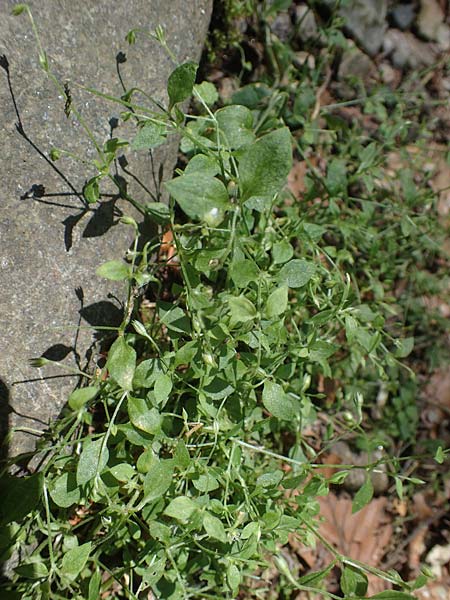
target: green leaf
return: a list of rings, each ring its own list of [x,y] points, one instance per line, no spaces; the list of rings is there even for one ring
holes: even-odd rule
[[[15,572],[22,577],[29,579],[35,580],[49,577],[48,576],[48,569],[44,562],[29,562],[28,563],[24,563],[14,568]]]
[[[275,15],[278,12],[283,10],[287,10],[291,5],[292,4],[292,0],[273,0],[268,7],[265,13],[265,17],[267,17],[271,15]]]
[[[65,577],[71,580],[75,580],[85,566],[89,558],[92,546],[92,542],[88,542],[86,543],[75,547],[69,550],[63,557],[61,564],[61,571]]]
[[[263,474],[258,477],[256,481],[256,485],[263,487],[263,488],[274,487],[278,486],[282,479],[283,479],[284,475],[283,471],[279,470],[275,470],[275,471]]]
[[[87,403],[95,399],[99,392],[99,388],[96,386],[88,386],[90,387],[81,388],[73,391],[70,395],[68,401],[69,407],[76,411],[77,411],[84,407],[86,403]]]
[[[283,241],[275,243],[272,248],[272,256],[274,264],[281,264],[285,263],[291,259],[294,253],[292,245],[288,241],[284,240]]]
[[[161,578],[164,574],[166,570],[166,564],[167,560],[165,556],[155,560],[153,556],[151,565],[142,570],[142,572],[137,569],[136,570],[137,573],[142,576],[142,581],[143,585],[148,586],[152,586],[156,584]]]
[[[213,491],[219,488],[219,484],[216,478],[209,473],[201,474],[197,479],[193,479],[192,483],[196,489],[204,493],[209,493],[207,492]]]
[[[114,478],[122,482],[126,482],[132,479],[136,473],[136,472],[132,465],[128,463],[120,463],[110,468],[110,471]]]
[[[28,9],[28,5],[24,3],[20,3],[22,4],[18,4],[14,5],[11,11],[12,13],[12,15],[17,16],[21,14]]]
[[[234,564],[229,564],[227,571],[227,583],[234,595],[238,592],[241,581],[241,573],[238,567]]]
[[[232,327],[238,323],[243,323],[252,320],[257,316],[257,312],[255,307],[250,300],[243,296],[233,297],[228,298],[228,305],[230,310],[231,318],[230,326]]]
[[[226,543],[228,542],[228,540],[224,527],[223,523],[216,517],[205,511],[203,518],[203,525],[206,532],[208,536],[221,542]]]
[[[161,123],[147,122],[144,126],[140,128],[137,134],[131,144],[131,148],[134,150],[147,150],[155,148],[162,144],[166,141],[166,127]]]
[[[370,502],[374,494],[374,490],[371,478],[368,474],[364,483],[355,495],[352,504],[352,513],[356,513],[360,510]]]
[[[347,596],[365,596],[368,586],[367,576],[360,570],[350,566],[345,565],[340,580],[340,585],[343,593]]]
[[[337,351],[338,346],[334,344],[320,340],[314,342],[309,349],[309,355],[311,360],[316,362],[320,362],[325,361]]]
[[[96,273],[99,276],[108,279],[108,280],[119,281],[127,279],[130,277],[131,271],[130,266],[121,261],[113,260],[104,263],[99,267],[97,268]]]
[[[248,259],[243,259],[232,262],[230,271],[231,277],[235,285],[239,288],[243,288],[247,287],[249,283],[253,282],[258,281],[259,277],[259,270],[256,264],[252,261]]]
[[[161,430],[162,418],[159,412],[156,408],[149,408],[145,399],[140,398],[128,397],[128,413],[131,423],[138,429],[150,434],[158,434]]]
[[[100,571],[96,570],[91,576],[89,583],[88,592],[88,600],[96,600],[100,597],[101,575]]]
[[[169,222],[171,216],[169,207],[165,204],[161,202],[150,202],[145,205],[145,210],[150,219],[159,224],[164,224]]]
[[[442,464],[444,462],[445,458],[445,454],[444,454],[442,446],[439,446],[436,451],[435,456],[434,454],[434,459],[438,464]]]
[[[198,67],[197,63],[191,62],[187,62],[177,67],[170,75],[168,79],[167,89],[170,102],[170,107],[189,98],[192,93]]]
[[[174,333],[191,334],[191,327],[190,320],[186,315],[184,311],[179,307],[162,303],[159,304],[159,315],[161,324],[165,325],[174,338]]]
[[[75,473],[66,472],[50,483],[49,488],[50,497],[56,505],[62,508],[67,508],[75,504],[79,503],[81,496]]]
[[[187,216],[193,219],[198,219],[206,222],[211,225],[217,225],[223,220],[224,212],[230,207],[228,194],[227,190],[222,182],[216,178],[199,172],[179,176],[166,183],[165,186]]]
[[[234,150],[248,144],[252,143],[255,139],[255,135],[253,131],[253,114],[249,109],[241,105],[231,105],[216,111],[215,115],[221,133],[220,138],[225,146],[230,150]]]
[[[60,159],[61,155],[61,151],[60,150],[56,148],[52,148],[50,152],[50,158],[52,161],[56,161]]]
[[[128,345],[123,336],[121,334],[112,345],[109,351],[106,367],[110,375],[122,389],[130,391],[132,387],[133,378],[136,364],[136,353],[134,349]]]
[[[160,364],[157,358],[152,358],[143,361],[137,365],[134,375],[133,380],[133,388],[146,388],[148,389],[152,387],[157,376],[161,371]]]
[[[97,202],[100,198],[100,194],[98,181],[99,177],[95,176],[85,183],[82,190],[82,194],[85,199],[89,204],[93,204]]]
[[[283,314],[286,310],[288,305],[288,289],[285,285],[274,290],[268,297],[265,309],[266,315],[270,318],[276,317]]]
[[[180,496],[173,499],[165,509],[164,514],[177,520],[183,523],[187,523],[191,517],[198,508],[197,504],[193,500],[186,496]]]
[[[280,385],[270,381],[266,381],[264,385],[262,396],[262,401],[265,408],[276,418],[287,420],[291,420],[295,418],[295,411],[293,402],[290,396],[284,392],[283,388]]]
[[[15,521],[20,522],[32,511],[39,505],[43,487],[43,473],[37,473],[27,477],[17,477],[3,476],[0,481],[0,498],[1,496],[0,508],[1,522],[5,524]]]
[[[414,337],[410,337],[408,338],[400,339],[395,341],[396,347],[395,356],[398,358],[404,358],[408,356],[412,351],[414,347]]]
[[[109,457],[109,452],[107,446],[103,444],[103,438],[100,438],[94,441],[87,440],[84,445],[78,463],[76,476],[77,484],[80,485],[84,485],[94,478],[97,474],[102,472],[108,461]]]
[[[143,487],[144,489],[144,499],[148,502],[161,498],[170,487],[172,483],[173,469],[173,464],[171,460],[163,460],[156,462],[151,466],[144,479]]]
[[[174,464],[177,467],[185,469],[189,467],[191,460],[189,452],[184,441],[180,440],[177,445],[173,456]]]
[[[341,159],[333,159],[328,165],[327,171],[326,180],[327,187],[331,195],[336,195],[347,191],[347,171],[346,162]]]
[[[370,600],[417,600],[417,597],[405,592],[388,590],[389,591],[384,591],[376,594],[370,597]]]
[[[200,84],[194,85],[194,91],[201,97],[203,101],[207,106],[211,106],[217,102],[219,98],[219,95],[216,88],[212,82],[204,81]]]
[[[195,173],[199,173],[204,176],[213,177],[219,173],[220,169],[218,164],[216,160],[212,157],[208,156],[204,154],[196,154],[189,162],[184,170],[184,174],[186,175]]]
[[[244,202],[257,197],[270,198],[280,191],[284,184],[292,165],[291,135],[288,128],[281,128],[264,136],[254,143],[243,148],[239,160],[239,171],[242,188],[242,195]]]
[[[156,402],[160,405],[164,405],[168,401],[173,385],[172,380],[170,376],[161,372],[157,374],[155,379],[154,390],[155,398]]]
[[[293,259],[284,265],[281,269],[278,276],[279,280],[291,288],[301,288],[307,284],[316,272],[316,267],[315,263],[302,259]]]

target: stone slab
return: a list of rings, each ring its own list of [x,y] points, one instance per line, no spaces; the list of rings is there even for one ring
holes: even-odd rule
[[[62,98],[38,65],[36,46],[27,16],[14,17],[10,14],[15,2],[8,0],[0,6],[0,55],[7,55],[11,80],[27,140],[16,131],[17,119],[8,89],[5,69],[0,69],[0,137],[2,144],[0,163],[2,182],[0,190],[0,408],[4,430],[9,412],[9,427],[21,426],[40,431],[58,414],[77,378],[61,376],[65,372],[33,369],[27,365],[30,358],[46,354],[74,364],[77,358],[83,364],[95,333],[86,326],[114,321],[120,318],[119,304],[107,294],[123,295],[122,285],[113,285],[95,276],[95,270],[103,261],[121,258],[130,242],[131,229],[117,223],[120,213],[129,209],[119,202],[104,201],[98,209],[83,214],[79,198],[74,194],[94,172],[81,163],[65,158],[56,163],[66,180],[54,171],[38,151],[47,156],[52,146],[67,149],[90,159],[95,155],[92,145],[82,133],[79,123],[65,116]],[[139,86],[161,102],[165,100],[166,80],[174,65],[155,41],[141,37],[130,48],[123,38],[131,28],[140,27],[151,30],[160,25],[165,29],[169,45],[179,61],[199,59],[210,18],[212,0],[118,0],[111,2],[104,0],[29,0],[30,5],[53,69],[63,81],[70,82],[73,98],[101,144],[110,136],[110,119],[120,117],[119,107],[79,91],[75,82],[118,96],[123,93],[117,70],[116,57],[119,52],[126,53],[127,61],[119,65],[126,87]],[[146,152],[129,157],[129,170],[149,188],[156,190],[152,175],[163,164],[164,179],[169,179],[176,159],[176,139],[169,148],[155,153],[154,170]],[[25,433],[15,433],[9,449],[10,456],[31,449],[34,439]],[[141,202],[150,201],[149,195],[131,178],[132,191]],[[120,126],[113,135],[121,137]]]

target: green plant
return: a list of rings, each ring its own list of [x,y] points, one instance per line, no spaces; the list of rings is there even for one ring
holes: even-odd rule
[[[365,407],[381,382],[399,381],[403,360],[413,347],[387,296],[397,273],[386,272],[385,253],[408,253],[429,237],[418,216],[408,217],[412,224],[399,242],[398,229],[406,226],[404,213],[388,215],[391,226],[385,233],[379,224],[393,205],[385,206],[384,192],[370,204],[374,178],[381,172],[380,146],[345,126],[321,140],[314,132],[314,122],[289,110],[291,90],[254,86],[241,89],[231,105],[214,109],[218,94],[210,83],[195,84],[196,64],[177,65],[168,82],[168,106],[134,104],[132,91],[112,100],[123,107],[122,119],[134,120],[138,131],[132,142],[115,138],[97,146],[95,173],[82,190],[87,204],[99,203],[102,179],[110,179],[123,197],[159,229],[154,238],[141,240],[135,218],[125,215],[121,222],[135,231],[135,243],[124,261],[112,261],[98,267],[98,276],[125,282],[127,302],[123,319],[102,370],[84,374],[88,382],[70,395],[64,415],[37,445],[43,467],[25,479],[2,474],[1,539],[3,558],[19,553],[11,580],[3,584],[2,597],[29,599],[147,598],[236,598],[240,593],[264,599],[269,592],[261,574],[268,565],[275,566],[282,598],[297,590],[314,591],[335,599],[322,582],[336,565],[342,570],[341,586],[346,598],[365,598],[369,572],[397,586],[399,590],[371,597],[407,600],[426,577],[407,583],[395,572],[386,573],[343,556],[322,538],[317,528],[318,496],[326,495],[331,485],[341,485],[352,465],[343,465],[330,480],[318,472],[320,453],[347,430],[366,436],[362,424]],[[110,167],[125,149],[152,150],[174,132],[180,133],[187,166],[165,185],[171,202],[138,202],[129,195]],[[292,149],[304,156],[309,139],[299,134],[300,125],[329,156],[325,174],[310,168],[304,200],[299,202],[283,189],[292,165]],[[290,569],[281,551],[291,534],[304,544],[324,543],[334,557],[328,569],[301,577]],[[304,434],[326,400],[317,385],[322,376],[341,382],[320,450]],[[371,501],[373,490],[369,477],[354,498],[355,511]],[[136,297],[145,288],[155,301],[139,320]],[[201,108],[196,116],[185,115],[181,105],[193,92]],[[403,480],[400,457],[387,461],[399,489]],[[165,230],[171,231],[172,250],[164,257],[160,251]],[[40,63],[52,78],[44,50],[39,42]],[[151,34],[167,48],[163,30]],[[54,149],[52,159],[59,159],[65,152]],[[135,42],[136,30],[128,35],[129,43]],[[35,366],[44,366],[46,359],[36,359]],[[405,174],[404,191],[412,187]],[[369,474],[379,461],[366,465]],[[17,13],[30,10],[18,4]],[[70,94],[63,87],[66,104]]]

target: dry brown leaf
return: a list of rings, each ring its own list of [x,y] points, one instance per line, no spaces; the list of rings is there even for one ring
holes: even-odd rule
[[[447,583],[447,585],[439,583],[431,582],[421,589],[416,591],[415,593],[418,599],[419,600],[449,600],[450,596],[450,587]]]
[[[408,503],[405,499],[401,500],[399,498],[395,498],[392,502],[392,507],[393,511],[401,517],[405,517],[407,515],[408,511]]]
[[[306,190],[305,181],[305,176],[307,172],[308,167],[306,161],[298,161],[294,163],[294,164],[288,176],[288,187],[292,194],[297,198],[303,194]]]
[[[377,567],[386,551],[393,532],[391,520],[385,510],[387,503],[386,498],[382,497],[373,500],[357,513],[352,514],[352,500],[345,498],[338,498],[332,493],[324,498],[319,498],[321,509],[320,515],[324,519],[321,523],[319,529],[322,536],[335,546],[339,552],[349,557],[372,566]],[[369,577],[369,593],[372,594],[386,589],[387,583],[377,578]]]
[[[419,528],[416,533],[409,543],[408,554],[408,565],[412,572],[413,576],[418,575],[420,570],[421,562],[420,558],[426,548],[425,543],[425,538],[427,534],[427,528]]]
[[[433,509],[430,505],[423,492],[418,492],[413,495],[413,501],[412,512],[416,518],[419,522],[423,521],[429,518],[433,513]]]
[[[440,406],[450,409],[450,371],[441,369],[443,370],[438,370],[434,373],[424,391],[424,396],[429,399],[434,403]]]

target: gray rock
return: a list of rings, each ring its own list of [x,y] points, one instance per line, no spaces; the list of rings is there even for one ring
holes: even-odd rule
[[[394,29],[390,29],[386,34],[383,45],[383,51],[391,58],[393,65],[397,68],[409,68],[414,69],[423,66],[430,66],[435,60],[435,54],[428,44],[422,42],[409,32],[404,32]]]
[[[438,31],[445,20],[445,16],[443,11],[437,0],[421,0],[420,9],[417,19],[417,26],[419,33],[427,39],[435,41],[438,39]]]
[[[272,33],[276,35],[280,41],[284,43],[288,42],[292,34],[293,30],[293,26],[290,15],[286,12],[280,12],[276,17],[272,23],[270,27]]]
[[[415,9],[414,4],[410,3],[406,4],[399,4],[401,3],[395,5],[392,9],[389,14],[395,26],[402,30],[409,29],[413,23],[415,18]]]
[[[375,55],[381,47],[383,42],[383,37],[387,27],[386,21],[387,9],[387,0],[351,0],[339,9],[339,14],[345,19],[345,28],[352,37],[360,44],[363,49],[371,55]],[[335,0],[324,0],[325,4],[332,9],[336,4]]]
[[[342,98],[349,99],[355,96],[355,92],[362,84],[366,89],[376,76],[377,72],[376,68],[371,59],[351,42],[349,42],[349,46],[343,54],[339,67],[337,75],[338,83],[336,90]]]
[[[295,18],[296,36],[300,41],[304,42],[315,39],[319,36],[320,37],[319,31],[313,11],[305,5],[298,5],[295,9]]]
[[[65,117],[61,97],[38,65],[36,46],[27,16],[14,17],[9,14],[16,0],[7,0],[0,11],[0,53],[8,56],[11,80],[27,139],[16,131],[17,117],[8,91],[6,72],[1,68],[0,104],[2,108],[0,170],[2,174],[0,228],[0,389],[3,422],[10,406],[10,427],[21,426],[40,432],[58,413],[78,379],[60,376],[66,372],[47,369],[43,372],[28,367],[28,358],[44,355],[62,358],[69,364],[84,363],[95,336],[91,325],[113,324],[121,317],[117,301],[107,297],[109,292],[123,297],[123,285],[112,285],[96,276],[96,267],[107,260],[121,258],[131,241],[131,228],[117,223],[121,212],[131,212],[127,205],[106,198],[100,206],[86,212],[74,191],[80,192],[85,180],[94,174],[92,169],[66,157],[56,163],[66,179],[57,174],[35,149],[47,156],[52,147],[64,148],[90,159],[96,154],[75,119]],[[101,144],[110,136],[109,118],[120,116],[121,107],[90,95],[76,87],[75,81],[119,97],[123,92],[116,70],[116,54],[126,52],[127,61],[119,66],[127,88],[137,85],[159,101],[166,101],[166,80],[174,65],[155,41],[142,37],[130,48],[123,38],[134,27],[154,28],[159,24],[165,29],[169,46],[180,61],[199,58],[210,17],[212,0],[128,0],[87,2],[30,0],[30,5],[53,69],[63,81],[70,81],[73,98]],[[128,169],[149,188],[155,189],[150,157],[144,152],[128,156]],[[167,149],[155,153],[155,181],[161,164],[165,179],[170,178],[176,155],[177,140],[173,140]],[[24,433],[16,433],[8,451],[12,456],[33,446],[32,438]],[[141,203],[152,199],[135,180],[122,173],[130,182],[130,190]],[[121,124],[113,133],[117,138],[127,132]],[[148,103],[141,95],[137,100]]]

